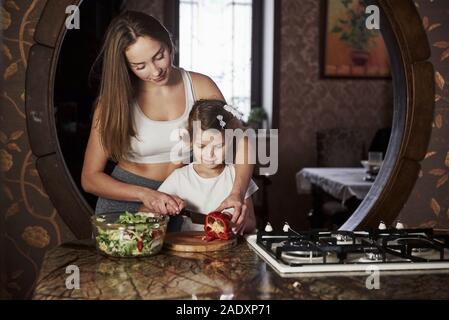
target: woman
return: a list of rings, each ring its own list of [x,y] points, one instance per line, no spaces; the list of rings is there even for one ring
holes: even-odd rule
[[[100,213],[129,210],[137,210],[142,204],[151,211],[162,214],[177,214],[185,206],[181,198],[156,191],[161,183],[176,169],[185,163],[185,157],[172,161],[168,153],[177,141],[171,141],[167,134],[174,129],[186,127],[188,114],[195,100],[206,99],[218,99],[224,101],[224,97],[214,82],[208,77],[199,73],[189,72],[173,66],[174,48],[169,32],[156,19],[141,12],[128,11],[113,19],[107,31],[104,44],[100,55],[103,59],[100,91],[96,102],[91,131],[85,155],[81,181],[84,190],[99,197],[95,212]],[[244,198],[252,174],[253,166],[249,164],[236,164],[236,176],[232,191],[216,210],[220,211],[229,208],[234,208],[233,223],[246,216],[247,209],[244,203]],[[236,158],[247,154],[248,140],[244,138],[237,146]],[[110,176],[104,173],[104,168],[109,157],[118,164]]]

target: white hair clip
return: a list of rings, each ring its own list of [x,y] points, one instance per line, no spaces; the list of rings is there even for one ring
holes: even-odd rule
[[[235,117],[239,120],[241,120],[243,115],[239,110],[232,106],[226,104],[226,105],[223,106],[224,109],[229,112]]]
[[[219,120],[220,125],[222,128],[223,129],[225,127],[226,123],[227,122],[223,121],[223,116],[221,115],[217,115],[217,119]]]

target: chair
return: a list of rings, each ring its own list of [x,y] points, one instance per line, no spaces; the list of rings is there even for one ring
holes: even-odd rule
[[[317,153],[317,165],[320,167],[356,167],[360,166],[360,161],[365,158],[366,153],[365,148],[365,143],[362,133],[357,129],[340,127],[323,130],[316,133]],[[343,205],[339,199],[336,199],[317,187],[313,188],[314,202],[314,210],[308,215],[311,219],[311,224],[313,228],[322,228],[335,229],[341,226],[353,212],[357,208],[360,201],[355,199],[350,199]]]
[[[366,153],[365,148],[365,142],[360,130],[349,128],[332,128],[316,132],[317,152],[317,165],[320,167],[351,167],[360,166],[360,161],[365,158]]]
[[[391,134],[391,127],[387,127],[378,130],[373,138],[369,147],[368,152],[382,152],[384,157],[385,155],[388,147],[389,141]]]

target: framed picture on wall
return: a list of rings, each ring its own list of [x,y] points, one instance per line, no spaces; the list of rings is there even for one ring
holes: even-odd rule
[[[365,23],[366,19],[369,15],[365,13],[365,6],[362,0],[321,0],[321,45],[320,52],[321,56],[320,69],[321,77],[326,78],[345,78],[386,79],[391,78],[389,55],[382,36],[380,30],[371,30],[366,27]]]

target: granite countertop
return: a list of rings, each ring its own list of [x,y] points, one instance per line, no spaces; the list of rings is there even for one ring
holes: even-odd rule
[[[163,250],[155,256],[144,258],[119,259],[106,257],[97,253],[93,244],[88,241],[64,244],[51,250],[46,254],[35,289],[33,299],[212,299],[416,299],[449,299],[449,270],[428,272],[393,272],[380,274],[380,289],[367,289],[366,284],[367,274],[349,274],[301,276],[292,278],[281,277],[253,251],[242,238],[236,247],[228,250],[204,253],[182,253]],[[74,264],[79,268],[80,282],[80,289],[66,289],[66,279],[73,273],[66,273],[66,267]]]

